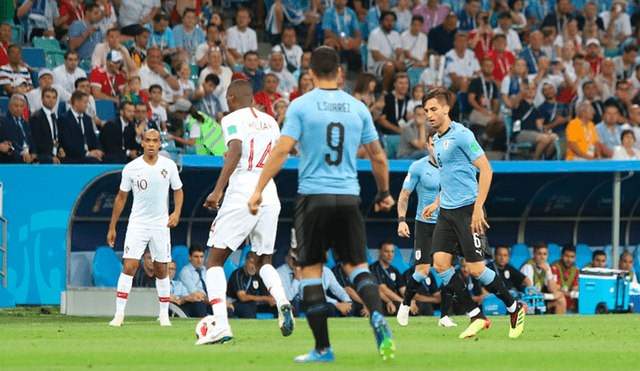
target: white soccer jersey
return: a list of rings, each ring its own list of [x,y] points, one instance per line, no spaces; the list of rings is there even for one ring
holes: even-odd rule
[[[230,141],[236,139],[242,141],[242,156],[236,168],[230,178],[224,201],[230,205],[237,204],[246,207],[248,201],[254,191],[263,168],[271,151],[280,137],[280,131],[277,122],[269,115],[252,108],[245,108],[236,111],[224,117],[221,122],[226,147]],[[270,180],[263,192],[263,200],[262,205],[280,204],[274,180]]]
[[[142,156],[128,163],[123,169],[120,190],[133,193],[133,204],[128,225],[130,227],[141,227],[151,229],[160,229],[167,228],[169,211],[168,206],[168,198],[169,184],[173,190],[181,189],[182,185],[176,164],[172,160],[159,156],[157,162],[153,165],[149,165]]]

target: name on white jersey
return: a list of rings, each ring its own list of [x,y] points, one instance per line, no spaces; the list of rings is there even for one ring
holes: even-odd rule
[[[246,125],[251,129],[258,130],[272,130],[273,128],[273,124],[268,122],[264,122],[260,121],[261,122],[250,122]]]

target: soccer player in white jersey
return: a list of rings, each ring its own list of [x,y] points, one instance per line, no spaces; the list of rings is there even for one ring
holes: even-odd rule
[[[151,129],[144,134],[142,144],[144,155],[132,161],[124,167],[119,192],[115,200],[107,238],[109,246],[113,248],[116,240],[116,225],[126,203],[129,193],[133,191],[133,202],[124,243],[123,268],[117,284],[116,315],[109,325],[121,326],[124,319],[124,311],[132,284],[133,277],[138,267],[140,259],[147,246],[151,252],[159,300],[160,311],[158,320],[162,326],[171,326],[168,314],[170,295],[170,280],[168,276],[168,264],[171,260],[170,228],[177,226],[183,202],[183,194],[182,185],[176,164],[169,159],[157,155],[162,143],[158,130]],[[173,190],[174,198],[174,212],[169,216],[168,194],[170,185]]]
[[[280,138],[280,131],[277,122],[270,116],[252,108],[252,88],[250,83],[244,80],[235,80],[228,88],[226,98],[231,113],[222,119],[221,124],[227,149],[225,161],[213,192],[208,197],[203,205],[209,209],[214,208],[219,210],[213,223],[207,245],[211,247],[208,259],[206,280],[208,295],[215,319],[215,329],[195,344],[223,343],[233,338],[227,317],[226,296],[227,284],[223,266],[229,255],[239,247],[246,238],[250,237],[253,251],[257,253],[259,274],[271,294],[275,299],[279,315],[279,325],[283,335],[288,336],[292,333],[294,325],[291,305],[286,297],[279,274],[271,264],[276,235],[280,204],[275,184],[272,180],[267,186],[264,193],[264,201],[257,215],[251,215],[246,205],[254,190],[270,152]],[[220,201],[226,184],[229,184],[222,207]]]

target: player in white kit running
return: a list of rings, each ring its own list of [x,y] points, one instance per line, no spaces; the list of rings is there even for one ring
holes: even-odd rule
[[[225,161],[213,192],[208,196],[204,205],[209,209],[218,209],[218,213],[212,225],[207,246],[211,247],[207,262],[206,284],[215,319],[215,330],[199,340],[196,344],[221,343],[231,340],[233,336],[228,322],[226,299],[227,283],[223,266],[229,255],[239,247],[248,236],[251,240],[252,249],[258,256],[258,267],[260,276],[274,298],[278,308],[280,328],[284,336],[290,335],[294,326],[292,307],[286,297],[279,274],[271,264],[276,235],[280,204],[275,184],[272,180],[265,189],[263,202],[257,215],[251,215],[246,205],[254,190],[270,152],[280,137],[280,131],[277,123],[271,116],[256,110],[252,106],[252,88],[250,83],[244,80],[235,80],[227,89],[227,101],[231,113],[222,119],[221,124],[227,149]],[[225,194],[224,203],[220,207],[220,201],[227,183],[229,184]]]
[[[133,192],[133,204],[130,215],[124,244],[123,269],[118,281],[115,318],[110,322],[110,326],[122,326],[126,303],[131,289],[133,277],[138,267],[141,256],[148,245],[153,263],[159,300],[160,311],[158,320],[162,326],[171,326],[168,314],[170,295],[170,281],[168,277],[168,264],[171,260],[170,228],[175,227],[178,223],[183,202],[183,194],[182,185],[176,164],[172,160],[157,155],[162,143],[158,130],[151,129],[145,133],[141,144],[144,150],[144,155],[132,161],[124,167],[119,192],[115,200],[107,238],[110,247],[114,248],[116,237],[116,225],[126,203],[129,192]],[[169,216],[168,209],[168,199],[169,185],[174,190],[174,212]]]

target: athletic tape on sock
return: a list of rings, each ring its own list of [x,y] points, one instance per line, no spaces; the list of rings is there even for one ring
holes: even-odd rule
[[[448,285],[455,272],[452,267],[448,269],[443,272],[437,274],[441,279],[444,285]]]
[[[422,274],[416,270],[413,274],[412,276],[416,281],[420,283],[426,280],[427,276],[426,276]]]
[[[495,279],[496,273],[492,270],[486,267],[482,274],[477,279],[485,285],[489,285]]]

